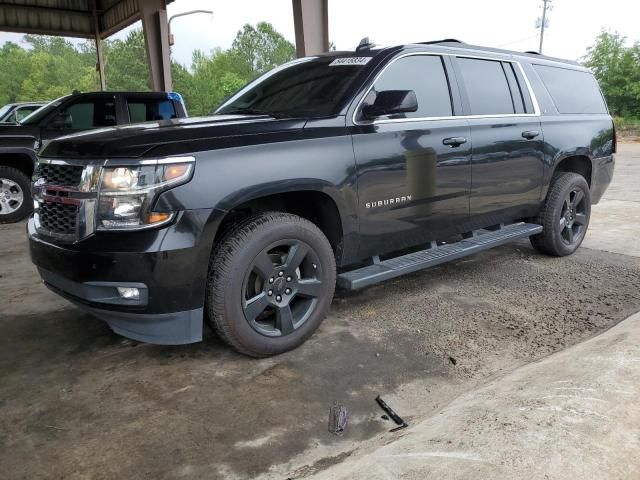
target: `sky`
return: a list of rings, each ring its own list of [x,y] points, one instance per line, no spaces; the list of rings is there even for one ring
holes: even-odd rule
[[[378,45],[390,45],[446,38],[455,38],[468,43],[522,51],[538,49],[539,35],[535,25],[542,12],[542,0],[329,0],[329,37],[338,49],[352,50],[365,35]],[[190,66],[193,49],[199,49],[208,52],[217,47],[228,48],[242,24],[268,21],[291,42],[295,42],[291,0],[176,0],[168,6],[168,16],[194,9],[213,10],[213,15],[202,14],[176,18],[171,24],[176,43],[172,48],[172,57],[186,66]],[[553,9],[549,13],[549,23],[545,35],[543,51],[548,55],[576,60],[583,56],[602,29],[619,32],[632,40],[640,40],[640,0],[552,0]],[[0,43],[9,40],[18,41],[21,35],[0,32]],[[125,31],[117,34],[115,38],[126,36]]]

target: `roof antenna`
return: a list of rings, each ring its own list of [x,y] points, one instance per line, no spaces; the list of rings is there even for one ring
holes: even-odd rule
[[[375,44],[369,40],[369,37],[365,37],[361,39],[361,40],[355,51],[358,52],[364,50],[370,50]]]

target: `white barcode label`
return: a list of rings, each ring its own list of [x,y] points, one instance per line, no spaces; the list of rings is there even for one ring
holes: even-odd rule
[[[329,66],[357,65],[366,65],[371,59],[371,57],[345,57],[341,58],[337,58],[330,63]]]

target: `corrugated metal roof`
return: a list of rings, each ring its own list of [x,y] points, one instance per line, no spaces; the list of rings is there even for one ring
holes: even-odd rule
[[[45,34],[92,38],[94,35],[93,0],[0,0],[0,30],[27,33]],[[96,0],[96,9],[98,17],[100,35],[103,39],[139,19],[139,2],[144,0]],[[174,0],[165,0],[169,3]]]

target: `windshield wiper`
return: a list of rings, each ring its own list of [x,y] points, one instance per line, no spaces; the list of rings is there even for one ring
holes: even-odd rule
[[[274,112],[255,108],[249,107],[245,107],[243,108],[238,108],[230,110],[225,112],[220,112],[223,114],[238,114],[261,115],[265,115],[270,116],[274,118],[286,118],[289,116],[281,112]]]

